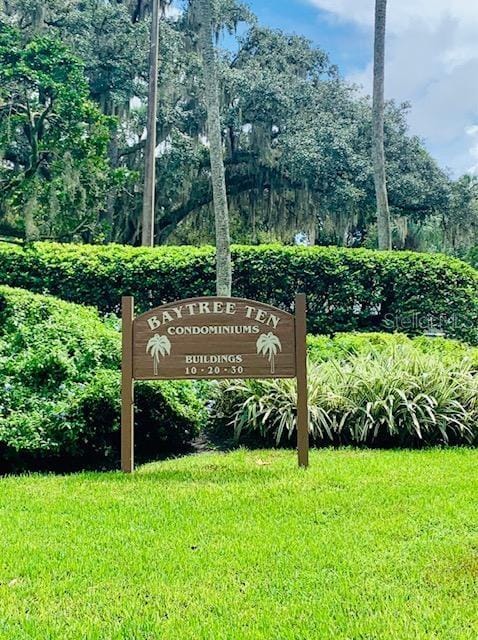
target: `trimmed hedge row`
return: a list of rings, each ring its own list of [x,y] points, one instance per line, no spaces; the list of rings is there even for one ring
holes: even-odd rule
[[[97,468],[118,467],[120,438],[120,335],[115,327],[101,321],[96,310],[18,289],[0,285],[0,473],[30,469],[68,470],[84,467]],[[153,459],[170,452],[176,453],[187,449],[207,416],[201,387],[189,382],[142,382],[136,384],[136,454],[139,460]]]
[[[446,335],[478,344],[478,272],[462,261],[439,254],[423,254],[408,252],[389,252],[323,247],[289,247],[270,245],[256,247],[237,246],[233,248],[234,277],[233,294],[267,302],[285,309],[291,309],[295,291],[306,291],[308,298],[308,329],[310,333],[330,334],[348,331],[399,331],[412,335],[423,334],[431,327],[441,329]],[[25,247],[0,243],[0,281],[43,293],[50,293],[64,299],[94,306],[104,312],[118,312],[121,295],[130,294],[135,296],[138,310],[142,311],[168,301],[201,295],[213,295],[215,288],[215,256],[212,247],[163,247],[152,249],[136,248],[117,245],[102,246],[38,243]]]

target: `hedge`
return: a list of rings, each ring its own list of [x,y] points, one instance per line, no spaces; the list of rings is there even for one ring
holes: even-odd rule
[[[270,303],[291,310],[295,291],[302,290],[308,295],[308,329],[310,333],[330,334],[349,331],[400,331],[412,335],[424,333],[432,326],[441,330],[448,336],[478,344],[478,272],[464,262],[444,255],[407,252],[380,252],[367,250],[320,247],[289,247],[270,245],[256,247],[237,246],[233,248],[234,279],[233,294]],[[104,312],[118,312],[121,295],[130,294],[135,296],[138,310],[144,310],[168,301],[200,295],[213,295],[215,288],[215,270],[214,249],[186,247],[135,248],[117,245],[102,246],[38,243],[24,247],[0,243],[0,281],[37,292],[54,294],[66,300],[92,305]]]
[[[0,473],[30,469],[69,470],[79,468],[105,468],[118,466],[120,437],[120,336],[117,328],[101,320],[96,310],[18,289],[0,286]],[[189,382],[169,382],[161,383],[137,382],[136,403],[136,454],[140,460],[153,459],[165,454],[184,450],[198,432],[206,415],[204,399],[200,399],[202,389]]]

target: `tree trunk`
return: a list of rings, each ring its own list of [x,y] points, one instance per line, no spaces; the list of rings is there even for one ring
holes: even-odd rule
[[[39,34],[44,31],[45,25],[44,21],[45,17],[45,7],[40,4],[33,7],[31,14],[32,25],[32,29],[35,35]]]
[[[145,168],[142,221],[142,246],[154,246],[155,180],[156,123],[157,115],[158,69],[159,25],[159,6],[160,0],[153,0],[153,6],[151,30],[150,59],[147,128],[147,134],[145,154]]]
[[[35,177],[32,180],[31,192],[25,204],[24,209],[25,237],[25,242],[32,242],[38,239],[39,236],[38,231],[35,221],[35,215],[37,212],[38,205],[37,196],[37,191]]]
[[[200,10],[199,14],[200,22],[200,43],[203,60],[203,73],[207,111],[207,121],[213,195],[213,202],[215,218],[216,242],[216,287],[218,296],[231,296],[232,274],[228,205],[227,199],[220,115],[218,79],[217,78],[216,59],[213,41],[213,25],[211,0],[198,0]]]
[[[117,196],[117,189],[111,185],[107,195],[106,216],[106,221],[107,225],[106,238],[107,242],[111,242],[113,237],[114,220],[115,208]],[[108,148],[108,153],[111,169],[117,169],[119,164],[118,133],[118,129],[116,125],[112,131]]]
[[[388,250],[392,248],[391,237],[391,228],[386,179],[384,144],[384,75],[385,53],[386,9],[387,0],[376,0],[375,15],[374,71],[373,86],[373,158],[377,211],[378,248]]]

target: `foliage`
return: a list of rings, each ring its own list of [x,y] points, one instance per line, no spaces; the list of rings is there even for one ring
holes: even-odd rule
[[[478,179],[476,176],[466,175],[461,178],[452,184],[451,189],[451,198],[450,203],[446,210],[443,212],[442,227],[444,231],[444,248],[449,251],[462,255],[470,246],[478,241]]]
[[[0,412],[0,470],[34,467],[67,469],[78,466],[103,467],[117,464],[119,452],[120,381],[119,377],[120,339],[114,327],[102,322],[94,310],[16,289],[2,286],[0,292],[0,386],[2,393]],[[141,383],[137,385],[137,453],[140,459],[154,458],[168,451],[178,451],[188,445],[205,416],[203,403],[190,383]]]
[[[466,259],[475,269],[478,269],[478,245],[473,247],[472,247],[467,254]]]
[[[375,214],[371,152],[371,109],[369,101],[358,97],[355,89],[344,82],[324,52],[313,48],[306,39],[253,25],[240,41],[238,53],[223,59],[225,149],[234,239],[246,242],[280,239],[290,243],[298,231],[306,234],[311,242],[349,244],[364,241]],[[390,184],[391,205],[398,224],[401,217],[423,218],[448,203],[449,181],[426,152],[419,140],[408,135],[406,122],[407,106],[390,103],[386,109],[387,159],[392,177]],[[196,242],[199,232],[202,240],[211,240],[212,218],[200,209],[193,211],[183,203],[159,219],[160,239],[167,239],[172,232],[171,241]],[[183,182],[181,195],[188,191],[192,201],[204,206],[210,203],[210,194],[202,187],[205,167],[201,164],[191,184],[189,177]]]
[[[57,36],[84,61],[91,95],[106,115],[114,115],[117,108],[127,102],[134,95],[146,96],[147,65],[149,45],[147,19],[150,8],[143,0],[136,2],[100,2],[94,0],[10,0],[3,9],[5,21],[18,28],[27,42],[39,35]]]
[[[219,58],[221,114],[232,237],[237,242],[292,241],[298,232],[314,243],[348,245],[374,244],[374,197],[371,158],[371,104],[357,89],[345,82],[325,52],[304,38],[259,26],[253,14],[238,0],[215,1],[215,26],[218,36],[226,30],[228,47]],[[101,178],[103,171],[95,164],[96,200],[87,208],[78,207],[76,182],[61,185],[64,203],[48,235],[66,240],[79,224],[70,222],[80,211],[90,211],[89,225],[100,210],[103,224],[95,232],[86,230],[82,238],[138,243],[143,180],[145,111],[148,73],[148,34],[151,4],[143,1],[89,0],[10,0],[0,9],[2,18],[19,29],[25,47],[41,41],[61,42],[83,61],[90,96],[104,115],[118,118],[108,133],[109,169],[113,174],[105,191]],[[211,242],[214,232],[201,61],[197,53],[197,31],[189,2],[179,17],[166,17],[161,21],[160,54],[160,102],[158,110],[157,241],[161,243]],[[455,203],[451,183],[417,138],[408,135],[407,106],[390,103],[386,106],[385,131],[390,200],[395,227],[395,246],[413,246],[413,227],[421,228],[431,217],[444,222]],[[9,232],[21,233],[15,219],[10,221]],[[22,86],[22,77],[16,72],[11,85]],[[43,190],[45,175],[39,174],[36,188]],[[71,117],[82,123],[81,111],[73,110]],[[32,211],[41,206],[32,199]]]
[[[425,353],[412,342],[399,338],[390,341],[390,346],[357,354],[349,352],[333,355],[319,363],[310,363],[308,373],[310,434],[315,442],[320,443],[390,446],[416,446],[426,444],[470,443],[478,441],[478,380],[476,366],[458,356],[459,350],[445,361],[439,353]],[[263,437],[273,433],[277,445],[296,434],[296,381],[291,379],[277,380],[249,380],[220,383],[217,387],[215,414],[218,422],[229,421],[238,440],[243,430],[256,431]]]
[[[114,179],[109,172],[106,156],[109,133],[108,128],[109,122],[89,99],[89,93],[82,64],[57,37],[38,35],[24,45],[19,32],[1,23],[0,28],[0,150],[2,161],[0,165],[0,215],[2,224],[13,227],[20,221],[27,239],[38,237],[51,237],[67,239],[93,238],[101,221],[109,179]]]
[[[443,255],[430,255],[407,252],[393,253],[325,247],[289,247],[271,245],[255,247],[233,247],[234,280],[233,295],[265,301],[290,311],[296,291],[305,290],[308,301],[308,329],[310,333],[330,334],[346,331],[399,331],[412,335],[422,334],[434,329],[441,329],[448,336],[478,344],[478,274],[468,264]],[[43,293],[50,293],[66,300],[93,305],[105,312],[119,312],[121,295],[135,295],[137,310],[143,311],[165,302],[201,295],[215,295],[214,250],[209,247],[197,248],[189,247],[137,248],[117,246],[78,246],[66,244],[38,243],[25,247],[2,243],[0,247],[0,281]]]
[[[450,184],[448,203],[446,207],[437,206],[434,214],[423,220],[409,220],[404,222],[401,232],[402,238],[407,247],[414,249],[446,252],[466,259],[467,254],[478,241],[478,177],[470,175],[466,175]]]
[[[463,364],[470,365],[474,371],[478,371],[478,348],[470,346],[457,340],[440,337],[417,336],[411,339],[404,334],[396,333],[392,334],[382,333],[337,333],[334,337],[324,336],[308,336],[307,343],[309,358],[314,363],[334,360],[342,362],[358,356],[367,357],[372,354],[378,354],[389,351],[400,345],[414,349],[420,353],[436,355],[443,362],[451,364]]]

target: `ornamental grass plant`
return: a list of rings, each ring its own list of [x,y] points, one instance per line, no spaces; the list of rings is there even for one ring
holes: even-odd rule
[[[349,354],[345,357],[336,356],[326,361],[309,362],[308,376],[311,438],[318,444],[347,444],[377,446],[415,446],[474,443],[478,434],[478,380],[473,363],[465,359],[445,359],[439,354],[422,352],[413,345],[404,342],[367,354]],[[226,422],[233,427],[236,439],[240,439],[245,431],[254,432],[265,438],[273,437],[277,445],[294,439],[296,426],[296,380],[245,380],[218,384],[215,408],[215,420]]]

